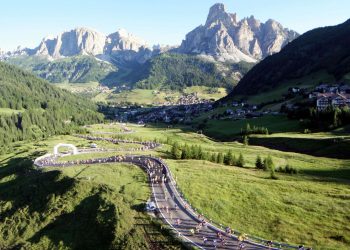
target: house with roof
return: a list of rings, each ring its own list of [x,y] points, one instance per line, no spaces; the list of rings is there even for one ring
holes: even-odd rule
[[[332,106],[335,107],[339,107],[350,106],[350,94],[328,93],[330,92],[326,93],[318,94],[317,97],[316,105],[318,110],[324,110],[328,107]]]

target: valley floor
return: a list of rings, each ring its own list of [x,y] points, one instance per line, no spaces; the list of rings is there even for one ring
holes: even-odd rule
[[[114,137],[148,141],[160,141],[164,145],[155,151],[143,152],[141,154],[151,154],[165,159],[176,177],[179,187],[192,206],[214,221],[242,232],[273,240],[286,242],[292,244],[302,244],[319,249],[348,249],[350,245],[350,196],[350,160],[324,157],[317,157],[307,154],[283,151],[260,146],[246,146],[237,142],[216,142],[203,135],[197,134],[187,127],[179,127],[169,128],[160,124],[143,127],[127,124],[135,133],[114,136]],[[79,246],[86,246],[92,241],[110,247],[120,247],[124,249],[151,248],[152,241],[174,249],[183,247],[170,237],[138,209],[148,199],[150,191],[146,181],[146,176],[140,169],[127,165],[117,168],[105,165],[84,166],[39,172],[31,167],[30,160],[50,150],[59,142],[72,143],[80,147],[88,147],[91,143],[83,139],[70,136],[57,136],[41,142],[18,143],[13,152],[0,155],[0,185],[2,189],[0,203],[1,225],[0,247],[27,246],[34,248],[44,247],[69,249]],[[241,153],[245,160],[244,168],[219,164],[201,160],[173,160],[170,154],[172,142],[183,144],[201,146],[204,151],[212,153],[227,153],[230,149],[236,157]],[[284,166],[288,164],[299,171],[297,175],[277,173],[277,180],[271,179],[268,172],[259,171],[254,168],[257,155],[262,157],[271,156],[276,166]],[[120,131],[120,125],[95,125],[88,128],[93,131],[116,132]],[[115,149],[118,145],[96,142],[98,146]],[[89,228],[97,228],[101,236],[92,237]],[[82,231],[73,235],[69,232],[76,232],[83,225],[90,225]],[[71,156],[71,160],[81,159],[87,155]],[[67,230],[63,230],[63,221],[69,221]],[[293,137],[304,137],[304,134],[294,134]],[[153,234],[146,234],[147,230],[155,230]],[[82,221],[82,216],[90,214],[87,218]],[[89,156],[94,159],[98,154]],[[105,156],[111,153],[99,153]],[[110,134],[100,136],[110,137]]]

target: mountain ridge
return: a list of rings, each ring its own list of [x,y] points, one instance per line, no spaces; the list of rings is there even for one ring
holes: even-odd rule
[[[285,28],[277,21],[270,19],[264,23],[261,22],[252,16],[238,21],[236,13],[228,13],[224,4],[218,3],[211,7],[205,24],[199,26],[187,34],[178,50],[180,53],[201,54],[211,55],[219,60],[230,60],[236,62],[242,61],[251,62],[259,61],[269,55],[279,52],[281,48],[300,35],[296,32]]]

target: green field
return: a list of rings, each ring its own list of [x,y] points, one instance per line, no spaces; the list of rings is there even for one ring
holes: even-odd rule
[[[350,245],[349,233],[350,191],[350,160],[335,159],[292,152],[285,152],[260,146],[246,146],[237,142],[216,142],[205,136],[193,132],[191,128],[182,126],[170,128],[162,124],[142,126],[127,124],[135,133],[113,136],[128,139],[161,141],[164,145],[154,151],[138,153],[160,156],[168,162],[177,180],[179,187],[193,206],[214,222],[232,226],[236,230],[268,239],[296,244],[303,244],[319,249],[348,249]],[[103,247],[120,246],[124,249],[149,248],[148,241],[143,241],[150,237],[160,245],[161,250],[166,245],[175,248],[182,247],[137,209],[149,198],[149,190],[144,173],[136,167],[124,164],[84,166],[61,169],[52,169],[43,172],[33,169],[26,160],[50,151],[59,142],[71,143],[81,147],[87,147],[92,142],[70,136],[57,136],[41,142],[18,143],[12,152],[0,155],[0,187],[5,191],[0,193],[0,216],[7,222],[0,225],[1,235],[0,246],[24,246],[34,249],[46,248],[61,249],[79,247],[85,247],[93,238],[88,227],[83,230],[85,236],[68,233],[86,223],[92,228],[98,228],[103,242],[93,241]],[[169,153],[171,148],[169,144],[176,141],[181,144],[200,145],[205,152],[227,153],[230,149],[236,157],[241,152],[245,160],[245,168],[216,164],[200,160],[172,160]],[[277,167],[288,164],[299,171],[297,175],[277,174],[277,180],[272,180],[268,172],[254,170],[255,160],[258,155],[265,157],[270,155]],[[346,137],[347,127],[331,133],[302,134],[297,132],[273,134],[270,139],[284,136],[304,139],[311,138],[322,140],[326,138]],[[92,131],[120,132],[120,125],[99,124],[87,127]],[[61,160],[87,159],[106,156],[111,153],[94,153],[90,155],[68,156]],[[107,149],[119,146],[107,143],[96,142]],[[296,128],[296,125],[289,125],[282,119],[280,127]],[[88,213],[87,221],[72,220]],[[69,222],[64,232],[62,225],[66,218]],[[146,234],[149,230],[153,232],[150,236]],[[78,246],[77,238],[82,239]],[[91,203],[99,206],[87,205]]]
[[[350,202],[350,190],[349,183],[325,182],[321,179],[304,176],[297,176],[279,175],[279,180],[271,180],[266,172],[232,167],[226,167],[208,162],[189,160],[191,161],[169,161],[171,168],[178,180],[178,184],[190,203],[207,217],[225,226],[229,226],[238,231],[269,239],[297,244],[304,244],[308,246],[312,246],[316,249],[348,249],[350,242],[350,228],[349,224]]]
[[[209,120],[203,130],[205,134],[211,137],[222,140],[231,140],[240,136],[241,130],[245,128],[248,123],[252,126],[265,127],[269,130],[270,133],[289,132],[298,132],[302,131],[302,127],[300,126],[299,122],[295,120],[291,120],[284,116],[278,115],[265,115],[265,116],[257,118],[237,120]]]
[[[241,152],[244,156],[247,168],[228,167],[203,161],[188,160],[182,161],[167,160],[177,179],[180,188],[193,206],[201,211],[209,218],[218,223],[231,226],[236,230],[262,237],[297,244],[303,244],[316,247],[320,249],[346,249],[350,245],[349,236],[349,201],[350,161],[323,157],[316,157],[306,154],[280,151],[258,146],[245,146],[236,142],[215,142],[204,136],[191,132],[187,127],[179,127],[166,129],[160,125],[145,127],[141,127],[130,125],[127,126],[137,131],[133,134],[124,135],[128,138],[141,138],[145,140],[169,138],[168,140],[191,145],[201,145],[204,150],[210,152],[226,152],[231,149],[236,156]],[[255,170],[254,165],[257,155],[264,157],[271,155],[276,166],[283,166],[287,164],[299,170],[299,174],[295,175],[277,174],[278,180],[269,179],[269,173]],[[335,137],[332,133],[303,134],[295,132],[276,134],[300,138],[312,137],[320,139]],[[164,147],[158,151],[164,150],[163,155],[166,159],[169,147]],[[287,127],[283,123],[283,119],[279,127]],[[103,128],[100,124],[93,128]],[[289,125],[291,129],[296,125]],[[339,136],[345,135],[340,132]]]
[[[139,167],[123,164],[83,166],[60,169],[50,168],[42,171],[32,167],[32,159],[47,152],[52,150],[52,146],[62,141],[84,146],[90,142],[78,138],[67,136],[60,136],[38,143],[18,143],[10,154],[0,154],[0,249],[153,249],[180,249],[184,247],[172,237],[167,229],[162,229],[159,222],[151,218],[143,212],[143,206],[151,194],[146,175]]]

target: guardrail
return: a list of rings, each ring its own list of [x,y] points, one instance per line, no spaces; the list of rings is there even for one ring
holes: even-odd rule
[[[194,209],[181,191],[167,164],[163,160],[159,158],[150,156],[134,155],[124,155],[126,156],[121,156],[120,161],[116,159],[120,156],[115,156],[105,158],[101,158],[91,159],[92,162],[86,162],[90,160],[64,162],[52,165],[54,166],[61,167],[66,167],[74,165],[83,164],[110,163],[124,162],[141,164],[141,168],[142,167],[146,169],[148,168],[142,165],[144,163],[139,159],[150,159],[157,162],[163,168],[164,168],[170,181],[167,183],[173,193],[177,194],[178,200],[180,203],[193,218],[195,220],[199,222],[201,221],[197,219],[199,215],[206,216],[202,213],[199,214],[195,208]],[[243,240],[249,243],[256,246],[268,248],[267,243],[270,241],[252,235],[246,234],[248,239]],[[207,220],[207,226],[215,231],[220,232],[227,235],[222,224],[215,222],[211,220]],[[298,247],[284,243],[276,242],[272,241],[272,245],[274,248],[269,249],[298,249]],[[167,220],[161,210],[160,212],[163,218],[171,227],[171,228],[177,232],[187,241],[199,248],[203,250],[203,248],[185,236],[179,233],[177,229],[173,227],[171,223]],[[52,154],[47,154],[36,159],[35,158],[34,164],[39,167],[46,167],[46,165],[40,165],[40,160],[53,156]],[[228,235],[232,238],[236,240],[238,239],[238,235],[243,234],[235,229],[233,234]],[[154,193],[154,185],[151,181],[152,193]],[[156,197],[154,197],[158,208],[159,207]],[[139,161],[135,161],[137,158]]]

